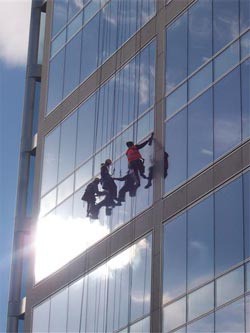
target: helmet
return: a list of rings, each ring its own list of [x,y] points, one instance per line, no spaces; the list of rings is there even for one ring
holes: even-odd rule
[[[108,165],[112,164],[112,160],[110,159],[106,159],[105,164],[109,164]]]
[[[94,180],[94,182],[99,183],[100,181],[100,180],[97,176]]]
[[[129,142],[126,142],[126,144],[128,148],[133,146],[134,144],[135,143],[131,141],[127,141]]]

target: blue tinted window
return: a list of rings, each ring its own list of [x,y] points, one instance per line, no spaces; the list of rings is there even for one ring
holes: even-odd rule
[[[170,90],[187,77],[187,15],[186,13],[183,15],[167,29],[167,37],[166,60],[166,69],[167,73],[166,84],[167,84],[166,89],[168,91]]]
[[[66,27],[53,41],[51,44],[51,57],[65,44],[66,40]]]
[[[196,173],[207,165],[213,161],[213,108],[212,89],[210,89],[202,95],[191,104],[188,107],[188,175],[189,177]]]
[[[213,313],[193,323],[188,325],[187,328],[187,333],[202,333],[200,332],[207,333],[214,333],[214,315]]]
[[[243,35],[240,40],[241,48],[241,59],[243,59],[248,56],[250,55],[250,31],[249,31]]]
[[[84,28],[82,34],[82,44],[81,67],[81,81],[83,81],[96,69],[98,62],[98,44],[99,38],[98,39],[99,23],[99,15],[98,13]]]
[[[59,0],[54,0],[53,18],[52,35],[53,36],[66,24],[67,18],[67,14],[68,0],[63,0],[65,1]]]
[[[250,25],[250,2],[247,0],[240,0],[240,30],[241,32],[248,28]]]
[[[68,20],[69,20],[79,11],[83,8],[83,0],[69,0],[68,13]]]
[[[234,43],[217,57],[215,58],[214,63],[214,80],[216,80],[225,73],[237,64],[239,61],[240,56],[239,51],[239,41],[238,41]]]
[[[168,332],[179,326],[180,326],[186,322],[186,297],[183,298],[167,306],[163,309],[163,332]]]
[[[67,27],[67,40],[68,40],[81,28],[83,19],[83,12],[82,12],[78,14]]]
[[[221,81],[215,85],[214,90],[214,133],[215,159],[226,153],[241,141],[241,120],[240,85],[240,71],[238,67]]]
[[[250,203],[250,172],[248,172],[243,176],[244,196],[244,225],[245,245],[245,256],[246,258],[250,257]]]
[[[188,211],[188,289],[191,289],[199,285],[212,278],[214,274],[214,229],[213,225],[214,219],[213,197],[212,196],[198,204]]]
[[[221,277],[216,280],[216,306],[219,306],[239,296],[244,293],[244,266],[242,266],[237,269]]]
[[[197,317],[198,317],[203,314],[208,312],[214,308],[214,282],[211,283],[191,293],[187,296],[188,298],[188,321],[192,320]]]
[[[186,180],[187,174],[187,110],[185,109],[177,114],[166,123],[166,150],[169,155],[169,163],[168,176],[165,181],[165,190],[168,191],[172,190],[175,187]]]
[[[246,60],[241,66],[241,83],[242,113],[242,132],[243,139],[247,139],[250,135],[250,93],[249,95],[250,87],[250,60]]]
[[[61,101],[62,97],[63,89],[63,83],[64,77],[63,75],[64,71],[64,67],[65,49],[63,49],[51,60],[50,65],[48,83],[48,98],[47,113],[51,112],[57,105]]]
[[[212,56],[212,1],[208,0],[203,0],[198,2],[190,8],[189,12],[189,16],[188,33],[189,33],[188,40],[188,69],[189,75],[204,63],[204,62]]]
[[[247,296],[246,297],[246,332],[250,332],[250,295],[249,295]]]
[[[69,173],[73,171],[75,163],[75,159],[76,137],[77,115],[75,112],[73,115],[72,115],[63,122],[61,126],[60,149],[59,164],[59,168],[58,181],[60,181],[64,179]]]
[[[208,64],[197,73],[189,79],[188,86],[188,90],[189,100],[193,98],[198,94],[204,90],[211,84],[213,80],[212,75],[212,62],[211,62]]]
[[[175,219],[175,220],[169,223],[164,226],[164,263],[163,288],[163,303],[168,301],[183,293],[185,293],[186,289],[186,214],[183,214]]]
[[[58,170],[59,145],[60,131],[60,127],[57,127],[57,128],[47,135],[45,139],[44,150],[43,166],[42,185],[42,195],[49,191],[51,188],[55,186],[57,182]]]
[[[214,49],[214,53],[218,52],[222,48],[232,40],[238,36],[239,32],[239,1],[231,0],[213,0],[213,33]]]
[[[80,68],[80,64],[81,42],[81,32],[80,32],[67,44],[66,49],[65,63],[64,92],[63,97],[67,96],[79,83]]]
[[[94,132],[95,110],[95,97],[93,96],[86,101],[78,110],[78,121],[77,136],[76,159],[76,164],[77,166],[87,159],[93,152],[93,138]],[[88,119],[88,121],[85,120]]]
[[[172,115],[179,109],[187,103],[187,83],[185,83],[178,88],[166,98],[166,115],[168,118]]]
[[[232,333],[241,333],[245,331],[244,328],[244,300],[243,298],[219,310],[215,313],[215,332],[219,333],[223,332]]]
[[[215,263],[216,275],[228,269],[239,262],[243,260],[243,209],[242,205],[243,201],[242,192],[242,179],[239,178],[215,193]]]

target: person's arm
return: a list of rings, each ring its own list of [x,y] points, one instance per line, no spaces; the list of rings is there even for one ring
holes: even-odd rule
[[[149,139],[148,139],[142,143],[141,144],[137,144],[135,145],[137,149],[142,149],[144,147],[148,144],[150,144],[151,141],[152,143],[153,134],[154,133],[152,133]]]

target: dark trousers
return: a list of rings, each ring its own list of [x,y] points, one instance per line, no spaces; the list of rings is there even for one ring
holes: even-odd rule
[[[142,178],[147,179],[146,175],[145,174],[145,168],[143,163],[142,160],[138,159],[138,160],[131,161],[128,166],[129,168],[129,169],[133,170],[137,181],[137,185],[140,185],[140,178],[139,174],[140,174]]]

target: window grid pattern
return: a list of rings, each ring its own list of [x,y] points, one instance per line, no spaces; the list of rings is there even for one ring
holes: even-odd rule
[[[150,233],[148,236],[140,240],[133,245],[112,258],[77,281],[64,288],[41,304],[35,307],[33,311],[33,327],[32,332],[129,332],[136,332],[141,329],[148,332],[150,328],[150,316],[151,272],[152,242],[152,237]]]
[[[107,1],[93,0],[88,2],[84,8],[74,18],[53,40],[51,44],[51,51],[52,57],[50,63],[48,91],[47,115],[67,96],[82,82],[91,74],[127,40],[149,20],[155,13],[155,0],[145,0],[127,1],[115,0]],[[66,23],[67,9],[67,3],[60,1],[55,1],[53,6],[65,7],[64,9],[54,10],[55,15],[54,22],[56,22],[58,18],[64,10],[65,19],[61,21]],[[58,80],[57,72],[61,72],[61,78]]]
[[[78,246],[73,250],[69,250],[70,255],[66,262],[57,263],[56,268],[52,269],[47,265],[46,274],[48,275],[79,254],[87,248],[147,208],[152,204],[152,187],[146,190],[144,188],[146,181],[138,188],[136,197],[126,196],[126,202],[120,207],[113,208],[111,216],[106,216],[104,207],[100,209],[99,219],[93,222],[89,218],[85,218],[86,208],[81,199],[87,184],[95,177],[99,175],[101,165],[108,157],[113,160],[114,177],[121,177],[127,174],[127,159],[125,154],[126,142],[132,140],[138,143],[149,136],[153,130],[154,120],[155,42],[153,41],[146,47],[120,71],[104,85],[63,122],[47,135],[45,139],[40,211],[39,227],[40,232],[53,225],[60,225],[65,228],[65,233],[72,239],[81,234],[85,234],[88,229],[88,236],[80,237]],[[145,169],[147,174],[153,159],[153,146],[146,146],[142,152],[145,159]],[[41,245],[41,251],[36,267],[42,266],[41,261],[46,262],[45,252]],[[51,246],[47,243],[52,255],[60,252],[60,246],[55,252],[55,241],[51,239]],[[123,182],[117,182],[118,191],[123,186]],[[35,274],[41,278],[46,275]],[[72,228],[72,224],[77,225],[76,229]],[[66,244],[61,244],[64,249]]]
[[[196,2],[166,29],[166,93],[165,148],[169,155],[169,169],[168,176],[165,181],[165,192],[169,193],[222,156],[250,137],[250,124],[249,99],[245,95],[245,91],[249,91],[249,65],[250,49],[249,45],[250,35],[250,20],[246,13],[250,10],[248,1],[232,0],[226,10],[222,0],[207,0]],[[229,19],[230,24],[223,23],[223,15]],[[228,97],[229,103],[223,103]]]
[[[245,308],[243,294],[249,302],[249,268],[250,262],[248,250],[250,221],[248,211],[249,204],[250,170],[240,176],[185,212],[164,225],[164,248],[163,271],[163,332],[179,332],[179,326],[181,332],[194,332],[221,332],[218,327],[226,325],[229,320],[231,325],[240,325],[241,330],[230,328],[234,332],[249,332],[245,328],[249,306]],[[238,306],[231,311],[232,319],[220,314],[234,306],[237,302],[241,302],[240,323],[236,316]],[[236,211],[230,220],[229,206],[235,204],[232,210]],[[191,323],[186,326],[186,322]],[[178,242],[178,248],[175,247]],[[234,323],[233,318],[236,318]]]

